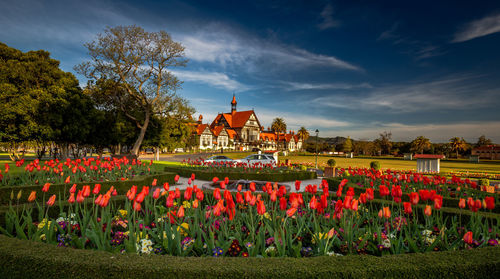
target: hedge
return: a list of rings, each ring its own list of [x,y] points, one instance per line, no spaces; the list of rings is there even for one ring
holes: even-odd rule
[[[468,250],[382,256],[382,257],[356,255],[337,257],[289,258],[228,258],[155,256],[141,256],[133,254],[119,254],[100,251],[65,248],[39,242],[25,241],[0,235],[0,278],[177,278],[277,278],[341,278],[500,278],[500,247],[491,247]]]
[[[142,176],[129,180],[121,181],[116,181],[86,182],[76,183],[79,190],[84,185],[91,185],[92,188],[97,183],[101,184],[102,189],[109,189],[109,187],[114,186],[118,193],[123,194],[130,189],[132,185],[136,185],[140,186],[145,185],[150,185],[155,178],[160,182],[166,182],[173,183],[174,181],[175,173],[166,172],[152,175]],[[20,190],[22,190],[22,196],[18,203],[26,203],[31,191],[37,191],[37,197],[40,197],[42,185],[31,185],[29,186],[18,186],[0,187],[0,205],[8,205],[10,200],[11,194],[13,192],[15,197]],[[67,185],[63,184],[54,184],[50,186],[49,191],[45,194],[47,199],[50,195],[54,194],[58,195],[66,190],[67,192],[72,185],[72,184]]]
[[[251,172],[253,173],[237,172],[222,172],[224,171],[217,172],[200,169],[193,168],[179,167],[165,167],[165,171],[174,172],[184,177],[189,177],[193,172],[197,179],[206,180],[211,181],[213,177],[217,177],[220,179],[227,177],[231,180],[245,179],[250,180],[268,181],[275,182],[282,182],[299,180],[303,180],[316,179],[317,177],[316,172],[302,171],[285,172],[281,173],[276,171],[272,173],[259,173]]]

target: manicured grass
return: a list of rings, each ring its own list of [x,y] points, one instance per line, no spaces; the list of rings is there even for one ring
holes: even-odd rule
[[[416,160],[411,161],[407,161],[400,158],[347,158],[327,156],[318,156],[318,166],[325,166],[328,159],[334,158],[338,167],[346,168],[350,166],[353,167],[369,167],[370,162],[375,161],[380,161],[382,169],[409,170],[416,170]],[[441,162],[441,172],[467,172],[475,173],[484,172],[492,174],[500,174],[500,162],[489,162],[471,163],[465,160],[462,161],[456,160],[451,161],[443,160]],[[286,159],[290,159],[292,163],[308,163],[315,164],[315,156],[282,156],[278,159],[282,162]]]

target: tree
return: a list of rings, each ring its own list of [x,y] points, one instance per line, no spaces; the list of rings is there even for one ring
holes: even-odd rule
[[[451,137],[449,144],[451,148],[451,152],[452,151],[456,152],[456,158],[458,158],[459,151],[461,151],[465,150],[466,147],[466,143],[464,139],[463,138],[461,139],[457,137],[453,137],[452,139]]]
[[[478,141],[475,146],[477,147],[491,145],[493,144],[491,140],[491,139],[486,138],[485,135],[481,135],[478,139]]]
[[[379,139],[377,139],[375,140],[375,144],[379,145],[383,154],[389,154],[391,153],[391,149],[393,144],[391,140],[392,136],[392,134],[393,133],[384,131],[385,132],[381,133]]]
[[[271,126],[271,130],[276,133],[277,133],[278,148],[279,150],[280,142],[280,133],[286,133],[287,127],[287,126],[283,118],[277,117],[272,122]]]
[[[302,126],[298,131],[298,133],[297,133],[300,138],[301,140],[302,138],[302,143],[303,143],[302,147],[304,150],[304,145],[305,141],[309,138],[309,133],[306,128]]]
[[[424,150],[426,150],[430,149],[431,145],[431,144],[430,140],[422,136],[419,136],[411,142],[411,151],[413,152],[420,153],[420,154],[424,152]]]
[[[187,61],[184,57],[184,48],[180,43],[173,41],[170,35],[165,31],[149,32],[138,26],[120,26],[111,28],[106,28],[102,34],[98,34],[97,40],[86,44],[91,61],[84,62],[74,67],[77,71],[93,81],[101,79],[111,80],[117,88],[113,97],[119,107],[128,118],[134,122],[139,131],[138,135],[131,152],[137,155],[151,120],[152,115],[170,115],[178,103],[183,101],[175,92],[180,86],[180,82],[170,71],[171,67],[185,66]],[[130,114],[131,109],[141,116]]]
[[[50,53],[42,50],[36,51],[30,51],[25,53],[0,43],[0,141],[9,143],[13,156],[16,157],[15,151],[17,146],[23,143],[29,142],[33,143],[38,153],[44,155],[42,151],[49,142],[55,142],[59,144],[65,144],[85,141],[90,127],[90,122],[86,114],[93,106],[89,99],[82,94],[78,81],[71,73],[63,72],[59,67],[59,61],[50,58]]]
[[[348,137],[343,144],[342,150],[347,153],[347,152],[351,152],[352,151],[352,147],[353,147],[352,141],[349,136]]]

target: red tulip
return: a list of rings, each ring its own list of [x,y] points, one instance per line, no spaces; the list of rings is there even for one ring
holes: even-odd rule
[[[135,202],[140,203],[142,203],[143,202],[145,197],[145,193],[142,191],[136,196],[135,201]]]
[[[380,185],[379,188],[380,196],[383,197],[389,195],[390,193],[389,189],[384,185]]]
[[[29,196],[28,199],[29,202],[33,202],[36,198],[36,191],[32,191]]]
[[[465,199],[463,199],[461,198],[459,202],[459,208],[463,209],[464,207],[465,209],[466,204]]]
[[[82,203],[84,201],[85,197],[84,198],[82,190],[78,190],[78,192],[76,200],[77,203]]]
[[[184,195],[184,199],[186,200],[190,200],[192,196],[193,189],[190,187],[189,187],[185,190]]]
[[[468,231],[468,232],[464,234],[463,239],[465,243],[469,244],[469,245],[473,243],[474,239],[473,238],[473,233],[472,231]]]
[[[280,210],[284,211],[285,209],[286,211],[287,205],[287,199],[285,197],[281,197],[279,200],[279,204]]]
[[[495,206],[495,199],[494,197],[488,196],[489,197],[485,197],[484,202],[485,200],[486,208],[489,210],[493,210]]]
[[[389,208],[390,207],[383,207],[383,214],[384,218],[388,219],[389,218],[391,217],[391,212]]]
[[[290,217],[294,215],[297,210],[297,208],[293,207],[292,207],[286,211],[287,216]]]
[[[251,192],[255,192],[256,191],[256,187],[254,182],[251,182],[249,186]]]
[[[412,212],[412,206],[411,208],[412,203],[410,202],[403,202],[403,205],[405,214],[411,214]]]
[[[194,181],[195,179],[195,175],[193,172],[191,175],[191,180]]]
[[[50,183],[45,183],[42,189],[42,192],[48,192],[50,187]]]
[[[68,203],[73,204],[75,201],[75,197],[74,193],[71,193],[69,199],[68,198]]]
[[[309,204],[310,209],[314,209],[313,210],[317,208],[317,201],[316,196],[313,196],[310,201]]]
[[[440,195],[435,195],[433,201],[434,199],[434,208],[439,210],[440,209],[441,209],[443,201],[443,197]]]
[[[160,196],[160,192],[161,192],[160,188],[156,188],[154,192],[153,193],[153,197],[154,199],[158,199]]]
[[[476,199],[474,203],[474,207],[476,208],[476,211],[482,207],[482,205],[481,200],[477,199]]]
[[[215,176],[212,180],[214,184],[218,182],[216,181],[220,180],[216,177]]]
[[[69,184],[70,182],[70,176],[68,176],[65,180],[65,184]]]
[[[175,192],[175,194],[174,198],[177,199],[181,197],[180,191],[179,188],[176,188],[174,194]]]
[[[374,189],[372,188],[367,188],[366,191],[367,196],[367,200],[370,201],[374,199]]]
[[[273,202],[276,202],[277,198],[277,191],[275,190],[273,190],[270,196],[270,200]]]
[[[336,193],[336,195],[339,199],[342,195],[343,187],[341,186],[340,185]]]
[[[85,185],[84,184],[82,193],[83,197],[88,197],[90,194],[90,187],[89,185]]]
[[[95,184],[95,186],[92,193],[95,195],[99,193],[101,188],[101,185],[99,184]]]
[[[169,208],[173,206],[174,202],[174,196],[169,195],[166,200],[166,206]]]
[[[229,181],[228,177],[226,177],[224,178],[224,182],[226,185],[230,182]]]
[[[163,187],[164,191],[168,192],[169,190],[169,183],[167,182],[166,181],[163,185]]]
[[[424,214],[428,216],[431,216],[432,212],[431,206],[430,205],[426,205],[425,209],[424,210]]]
[[[213,193],[213,195],[216,200],[220,200],[221,198],[220,189],[218,188],[216,188]]]
[[[133,209],[136,211],[140,211],[141,209],[141,203],[135,202],[133,204]]]
[[[257,211],[259,215],[264,215],[266,212],[266,210],[264,202],[261,200],[257,202]]]
[[[179,175],[176,175],[174,178],[175,183],[177,183],[179,181],[180,177]]]
[[[419,194],[416,192],[412,192],[410,195],[410,203],[413,205],[417,205],[419,201]]]
[[[302,181],[296,180],[295,183],[295,190],[298,191],[300,190],[301,182]]]
[[[157,179],[156,178],[154,179],[153,180],[151,185],[154,187],[157,185]]]
[[[184,207],[182,206],[181,206],[178,211],[177,213],[177,217],[179,218],[183,218],[185,215]]]
[[[220,187],[221,189],[225,189],[226,187],[226,183],[223,181],[220,182]]]
[[[367,194],[365,193],[361,193],[359,197],[359,202],[363,204],[367,202]]]
[[[237,191],[240,192],[241,192],[242,188],[242,185],[240,184],[238,184]]]
[[[76,186],[78,185],[74,184],[73,185],[70,189],[69,192],[71,193],[75,193],[76,191]]]
[[[199,191],[197,192],[196,193],[196,199],[197,199],[201,201],[203,201],[204,197],[204,195],[203,191]]]
[[[100,204],[102,197],[101,193],[94,201],[94,204],[98,205],[99,204]]]
[[[358,201],[357,199],[353,199],[351,205],[351,210],[356,211],[358,211]]]
[[[49,207],[54,205],[56,197],[55,193],[54,195],[52,195],[49,199],[46,204],[49,206]]]

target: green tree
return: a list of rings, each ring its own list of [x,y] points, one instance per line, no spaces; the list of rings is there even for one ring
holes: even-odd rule
[[[144,138],[152,116],[157,115],[165,116],[171,114],[177,104],[184,101],[175,93],[180,86],[180,81],[170,72],[171,68],[186,65],[187,61],[184,57],[184,48],[180,43],[173,41],[170,35],[165,31],[149,32],[138,26],[120,26],[105,29],[104,33],[98,35],[97,40],[85,44],[91,59],[74,67],[78,72],[95,81],[105,78],[114,82],[117,89],[113,98],[125,115],[136,124],[139,131],[131,152],[137,155]],[[140,117],[128,112],[135,111]]]
[[[463,138],[461,139],[457,137],[453,137],[452,139],[451,137],[449,144],[452,152],[456,152],[456,158],[458,158],[459,152],[465,150],[466,146],[466,143],[464,139]]]
[[[78,85],[78,80],[70,73],[64,72],[59,69],[59,61],[50,58],[50,53],[42,50],[23,53],[0,42],[0,141],[9,143],[11,151],[15,151],[18,146],[27,142],[32,142],[38,148],[44,148],[50,142],[55,142],[59,144],[85,140],[89,125],[85,112],[92,108],[91,101],[84,97]]]
[[[342,149],[343,151],[347,153],[347,152],[351,152],[353,148],[353,144],[352,141],[349,136],[348,137],[343,144]]]
[[[383,131],[385,132],[381,133],[379,138],[375,140],[375,142],[374,143],[380,147],[382,154],[390,154],[391,152],[392,146],[393,144],[391,140],[392,136],[392,134],[391,132]]]
[[[309,133],[307,129],[303,126],[298,130],[298,133],[297,133],[300,139],[302,139],[302,149],[304,149],[305,142],[309,137]]]
[[[431,143],[429,139],[424,137],[425,136],[419,136],[411,142],[411,151],[417,153],[421,154],[425,151],[423,150],[427,150],[431,148]]]
[[[287,126],[283,118],[277,117],[272,122],[271,126],[271,130],[276,133],[277,133],[278,149],[280,148],[280,143],[281,145],[280,138],[280,133],[286,133],[287,129]]]
[[[482,146],[491,145],[493,144],[491,140],[491,139],[486,138],[485,135],[481,135],[478,139],[478,141],[475,146],[478,147]]]

